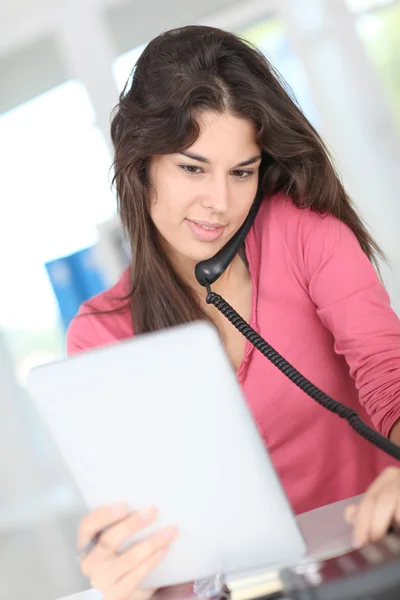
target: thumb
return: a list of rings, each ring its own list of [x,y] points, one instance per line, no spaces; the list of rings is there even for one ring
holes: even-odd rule
[[[344,514],[345,519],[348,524],[353,525],[356,519],[358,513],[359,507],[360,506],[352,504],[346,507]]]

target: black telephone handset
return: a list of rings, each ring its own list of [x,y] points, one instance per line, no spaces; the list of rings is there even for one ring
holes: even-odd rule
[[[357,433],[392,457],[400,461],[400,447],[383,436],[366,424],[354,410],[328,396],[307,379],[289,363],[252,328],[221,296],[211,291],[211,286],[224,272],[243,245],[245,239],[254,222],[263,197],[261,188],[257,194],[249,213],[241,228],[215,256],[197,264],[195,268],[195,275],[198,282],[207,289],[206,302],[215,306],[257,349],[300,389],[329,411],[347,420],[350,425]]]
[[[216,281],[224,272],[241,248],[253,224],[256,217],[263,198],[263,191],[259,190],[253,203],[248,215],[240,228],[221,250],[211,258],[198,263],[195,268],[195,275],[199,283],[203,285],[207,284],[210,285]]]

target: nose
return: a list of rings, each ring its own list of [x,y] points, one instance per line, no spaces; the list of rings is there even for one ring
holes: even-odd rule
[[[230,192],[229,183],[225,176],[213,178],[213,181],[211,182],[203,201],[203,206],[208,209],[211,209],[213,212],[222,214],[227,212],[230,202]]]

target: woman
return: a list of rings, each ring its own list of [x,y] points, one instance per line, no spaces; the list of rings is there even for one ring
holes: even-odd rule
[[[400,439],[400,325],[372,264],[380,252],[351,205],[318,135],[292,100],[272,68],[259,52],[231,34],[207,27],[188,27],[165,33],[151,42],[139,59],[132,82],[125,88],[112,122],[112,136],[115,149],[115,179],[122,221],[131,241],[132,265],[115,287],[86,303],[68,331],[68,349],[71,353],[197,319],[208,319],[216,325],[289,499],[297,513],[370,490],[361,506],[350,511],[358,544],[381,536],[398,516],[399,473],[393,460],[362,439],[345,423],[309,399],[260,355],[215,308],[205,303],[205,292],[193,276],[196,263],[214,255],[243,224],[259,188],[265,194],[258,215],[241,251],[213,287],[303,374],[333,397],[353,407],[370,424],[397,443]],[[154,509],[128,515],[124,506],[105,508],[88,516],[82,523],[79,544],[84,544],[93,533],[113,523],[81,566],[93,585],[104,592],[106,599],[142,597],[136,586],[164,556],[177,531],[163,531],[119,556],[116,552],[127,536],[155,519]]]

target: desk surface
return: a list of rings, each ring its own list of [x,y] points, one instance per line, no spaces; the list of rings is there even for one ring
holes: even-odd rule
[[[347,550],[351,547],[351,530],[345,521],[343,517],[345,507],[350,503],[359,501],[362,496],[359,496],[316,509],[298,516],[297,520],[306,542],[308,550],[307,557],[313,557],[326,558]],[[66,597],[59,600],[101,600],[101,594],[95,590],[90,590]]]
[[[89,590],[70,596],[66,597],[60,600],[101,600],[101,595],[98,591],[91,589],[93,590]]]

